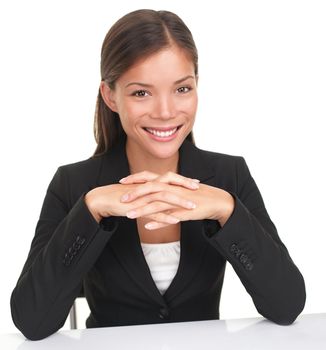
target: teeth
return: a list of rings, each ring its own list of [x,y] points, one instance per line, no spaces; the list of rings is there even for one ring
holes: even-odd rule
[[[162,137],[168,137],[175,133],[177,130],[177,128],[175,128],[169,131],[159,131],[152,129],[146,128],[147,131],[155,135],[155,136]]]

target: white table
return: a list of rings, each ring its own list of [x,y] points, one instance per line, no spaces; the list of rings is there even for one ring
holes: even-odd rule
[[[41,341],[28,341],[20,334],[10,334],[0,335],[0,349],[7,350],[54,350],[75,350],[98,350],[102,349],[109,350],[113,349],[124,350],[183,350],[238,349],[245,350],[268,349],[279,350],[284,349],[307,350],[326,350],[326,313],[302,315],[290,326],[280,326],[261,318],[255,318],[232,320],[224,320],[189,322],[152,325],[118,327],[61,331]]]

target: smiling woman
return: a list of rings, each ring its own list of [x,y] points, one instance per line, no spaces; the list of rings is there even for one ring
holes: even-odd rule
[[[303,309],[305,302],[305,286],[303,277],[291,258],[266,210],[262,197],[243,157],[207,151],[196,147],[192,133],[197,107],[197,84],[198,80],[197,51],[190,31],[178,16],[168,11],[139,10],[130,13],[118,20],[109,31],[103,43],[101,62],[101,79],[96,109],[94,129],[97,147],[93,156],[89,159],[59,167],[48,187],[29,255],[11,297],[11,309],[14,322],[24,335],[31,339],[41,339],[57,331],[63,324],[75,299],[82,287],[91,311],[86,323],[87,327],[99,327],[215,319],[219,319],[219,304],[226,262],[232,265],[261,315],[279,324],[291,324]]]
[[[170,46],[164,48],[135,64],[119,77],[112,89],[105,81],[101,85],[101,94],[107,106],[119,115],[123,129],[127,135],[126,149],[128,158],[131,162],[132,171],[137,172],[144,168],[153,172],[164,173],[174,163],[173,171],[178,159],[178,150],[184,140],[193,128],[197,106],[197,95],[195,65],[182,48],[171,42]],[[160,159],[159,164],[156,159]]]

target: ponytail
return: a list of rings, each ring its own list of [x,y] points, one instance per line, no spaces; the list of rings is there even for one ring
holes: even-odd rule
[[[94,123],[93,130],[94,128],[94,135],[97,145],[96,149],[92,157],[100,156],[105,153],[120,139],[122,135],[126,136],[121,124],[119,116],[117,113],[112,111],[105,103],[103,99],[100,90],[97,97],[96,105]]]

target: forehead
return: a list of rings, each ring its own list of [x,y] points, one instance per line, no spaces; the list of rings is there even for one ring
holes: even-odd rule
[[[133,80],[142,81],[150,83],[155,81],[160,82],[172,80],[175,81],[187,75],[195,75],[195,68],[193,62],[186,51],[176,46],[172,46],[161,50],[137,62],[133,65],[119,78],[117,82],[129,84],[128,83]]]

